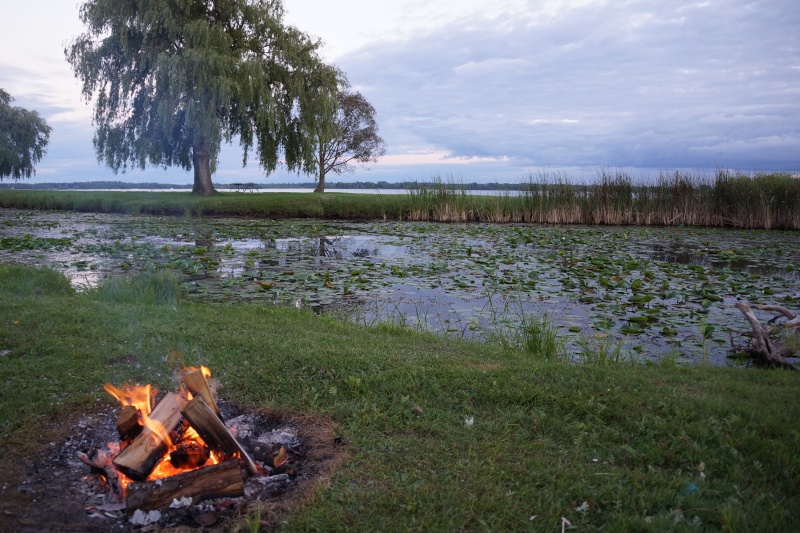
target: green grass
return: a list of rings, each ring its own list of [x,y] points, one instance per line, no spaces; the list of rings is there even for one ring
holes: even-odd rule
[[[207,197],[171,192],[93,192],[0,190],[0,206],[27,209],[52,209],[137,214],[205,216],[231,216],[280,218],[301,217],[358,220],[406,220],[452,222],[528,222],[554,224],[628,225],[725,227],[755,229],[800,229],[800,180],[786,174],[739,174],[721,170],[712,175],[687,172],[663,173],[654,180],[635,180],[623,171],[601,171],[592,183],[576,183],[564,175],[542,173],[530,175],[521,185],[522,192],[518,197],[506,191],[496,196],[471,195],[459,182],[435,177],[428,184],[408,183],[409,195],[390,194],[378,195],[335,193],[314,194],[300,193],[220,193]]]
[[[171,387],[171,372],[163,360],[169,350],[181,351],[188,364],[208,364],[222,383],[221,395],[230,401],[332,419],[351,456],[303,508],[282,518],[284,530],[363,531],[559,531],[564,516],[580,531],[800,531],[800,406],[800,379],[796,373],[668,365],[578,365],[528,354],[521,350],[449,340],[396,327],[368,328],[305,312],[252,305],[197,304],[181,300],[168,277],[123,283],[76,295],[59,273],[0,265],[0,452],[23,461],[48,442],[40,424],[111,401],[102,390],[103,382],[153,381],[163,389]],[[246,529],[265,517],[252,516],[239,525]],[[0,472],[0,486],[19,483]]]

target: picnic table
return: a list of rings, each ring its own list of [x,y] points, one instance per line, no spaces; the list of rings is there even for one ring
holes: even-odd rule
[[[257,184],[250,182],[246,183],[231,183],[229,186],[229,190],[237,192],[254,192],[260,188]]]

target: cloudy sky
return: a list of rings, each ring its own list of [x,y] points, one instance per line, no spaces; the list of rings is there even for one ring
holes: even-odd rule
[[[601,168],[623,168],[635,174],[674,169],[800,170],[800,4],[795,0],[608,0],[338,0],[284,0],[288,22],[325,41],[323,56],[347,72],[350,82],[376,106],[381,132],[390,148],[386,157],[369,170],[343,175],[342,180],[400,181],[450,176],[463,181],[519,181],[530,173],[564,171],[574,176],[591,178]],[[15,104],[39,111],[53,127],[48,155],[38,166],[35,182],[111,179],[189,183],[192,175],[180,169],[133,171],[115,176],[96,161],[92,146],[91,109],[81,99],[79,87],[62,55],[65,42],[82,32],[75,0],[4,0],[0,27],[0,86],[17,98]],[[237,145],[223,149],[215,183],[267,180],[255,161],[242,170],[240,151]],[[279,171],[270,181],[309,180]]]

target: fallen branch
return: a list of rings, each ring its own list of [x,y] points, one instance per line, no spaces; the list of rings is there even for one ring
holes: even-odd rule
[[[743,302],[736,302],[735,307],[741,311],[751,327],[753,334],[753,340],[744,350],[752,355],[761,359],[770,364],[793,370],[797,370],[794,366],[785,359],[793,354],[786,346],[779,342],[770,339],[768,330],[762,326],[749,306]],[[773,306],[768,306],[772,308],[767,310],[776,310]]]
[[[796,328],[800,328],[800,317],[797,317],[793,312],[782,306],[768,305],[758,305],[754,308],[761,310],[780,313],[781,314],[768,322],[772,323],[781,315],[788,319],[785,326]]]

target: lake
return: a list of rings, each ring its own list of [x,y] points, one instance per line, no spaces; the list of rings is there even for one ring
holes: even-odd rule
[[[524,320],[548,314],[575,354],[583,343],[616,347],[633,358],[655,360],[666,357],[688,362],[707,361],[713,364],[736,364],[728,357],[731,340],[743,342],[742,333],[750,330],[733,304],[739,299],[754,303],[775,303],[799,310],[800,286],[795,266],[800,264],[800,233],[771,231],[737,231],[713,229],[512,225],[373,222],[363,223],[315,220],[213,219],[0,210],[0,261],[50,266],[64,272],[78,289],[93,287],[105,277],[165,269],[179,273],[193,299],[231,304],[246,302],[291,306],[338,313],[369,326],[382,322],[476,340],[508,338]]]

